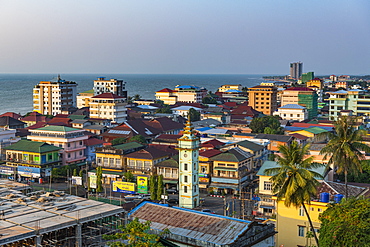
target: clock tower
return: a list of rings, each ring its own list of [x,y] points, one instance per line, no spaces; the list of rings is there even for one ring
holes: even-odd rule
[[[190,208],[194,208],[199,206],[199,138],[195,134],[195,132],[189,120],[188,121],[184,129],[183,136],[178,139],[179,144],[177,149],[179,150],[179,207]]]

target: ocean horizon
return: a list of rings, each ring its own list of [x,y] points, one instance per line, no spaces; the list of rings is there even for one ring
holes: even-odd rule
[[[73,81],[78,84],[77,89],[78,93],[93,89],[93,81],[100,77],[119,79],[126,82],[126,89],[130,97],[136,94],[141,95],[143,99],[155,99],[155,92],[164,88],[168,88],[172,89],[177,85],[193,85],[206,88],[210,91],[215,92],[221,85],[228,84],[240,84],[244,87],[251,87],[260,84],[263,80],[262,76],[272,76],[267,74],[142,74],[88,73],[85,74],[73,73],[64,74],[60,73],[61,78],[68,81]],[[0,73],[0,114],[7,112],[12,112],[19,113],[23,115],[33,110],[32,95],[32,88],[41,81],[49,81],[58,76],[58,74],[48,73]]]

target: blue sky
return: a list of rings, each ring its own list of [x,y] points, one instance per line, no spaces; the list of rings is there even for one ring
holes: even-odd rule
[[[313,71],[317,74],[370,74],[370,0],[312,0],[308,1],[286,0],[281,1],[271,0],[181,0],[129,0],[62,0],[0,0],[0,73],[158,73],[253,74],[289,74],[289,62],[302,61],[304,72]]]

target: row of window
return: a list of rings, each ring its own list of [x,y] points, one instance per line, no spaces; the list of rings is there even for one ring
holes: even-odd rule
[[[183,186],[183,191],[184,193],[188,193],[188,187],[190,186]],[[193,191],[196,192],[197,192],[197,186],[195,185],[193,185]]]

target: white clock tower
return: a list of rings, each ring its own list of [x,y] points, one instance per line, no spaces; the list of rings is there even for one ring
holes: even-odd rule
[[[194,208],[199,206],[199,142],[199,138],[195,134],[194,130],[189,120],[184,129],[183,136],[177,140],[180,142],[178,147],[179,153],[179,207],[190,208]]]

